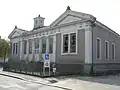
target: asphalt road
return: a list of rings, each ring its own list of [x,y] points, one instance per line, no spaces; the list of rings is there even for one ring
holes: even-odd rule
[[[62,89],[55,87],[44,85],[31,82],[27,81],[21,80],[14,78],[9,77],[0,75],[0,90],[65,90],[63,89]]]

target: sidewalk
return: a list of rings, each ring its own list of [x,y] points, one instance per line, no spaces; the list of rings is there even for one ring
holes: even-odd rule
[[[60,89],[67,90],[72,90],[67,87],[63,87],[56,84],[55,86],[54,84],[55,80],[57,84],[58,83],[58,79],[51,77],[47,78],[43,78],[39,77],[31,76],[23,74],[16,73],[4,71],[3,72],[1,67],[0,70],[0,75],[6,76],[14,78],[21,80],[22,80],[34,83],[48,86],[52,87],[56,87],[57,89],[56,90]]]
[[[23,74],[10,72],[5,71],[1,71],[4,69],[0,68],[0,75],[8,76],[14,78],[20,79],[21,80],[33,82],[37,83],[50,84],[51,84],[52,79],[53,80],[57,80],[56,81],[58,80],[55,78],[44,78],[33,76]]]

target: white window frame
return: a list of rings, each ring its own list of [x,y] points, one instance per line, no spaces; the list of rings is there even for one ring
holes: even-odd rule
[[[101,43],[101,39],[97,37],[96,40],[96,58],[97,60],[101,60]],[[100,58],[97,58],[97,39],[99,39],[100,41]]]
[[[114,59],[111,60],[115,60],[115,46],[116,48],[115,43],[112,43],[113,46],[114,44]],[[112,46],[111,45],[111,47],[112,47]],[[112,50],[111,49],[111,51],[112,51]]]
[[[105,60],[110,60],[109,59],[109,41],[105,40]],[[108,48],[107,46],[108,50],[107,48],[108,52],[107,55],[108,53],[108,58],[106,59],[106,41],[108,44]]]
[[[78,31],[74,32],[62,33],[61,36],[61,55],[76,54],[74,55],[76,55],[78,51],[78,44],[77,46],[78,42]],[[74,33],[76,34],[76,52],[70,52],[70,34],[71,34]],[[63,35],[65,35],[68,34],[68,52],[67,53],[63,53]]]

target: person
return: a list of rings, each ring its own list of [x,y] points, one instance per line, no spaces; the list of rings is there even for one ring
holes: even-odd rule
[[[55,64],[52,65],[53,71],[54,76],[55,76],[56,70]]]

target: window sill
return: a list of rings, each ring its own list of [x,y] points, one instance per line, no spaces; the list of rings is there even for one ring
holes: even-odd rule
[[[105,59],[106,61],[110,59]]]
[[[97,60],[101,60],[101,58],[97,58]]]
[[[61,53],[61,55],[77,55],[77,53]]]

